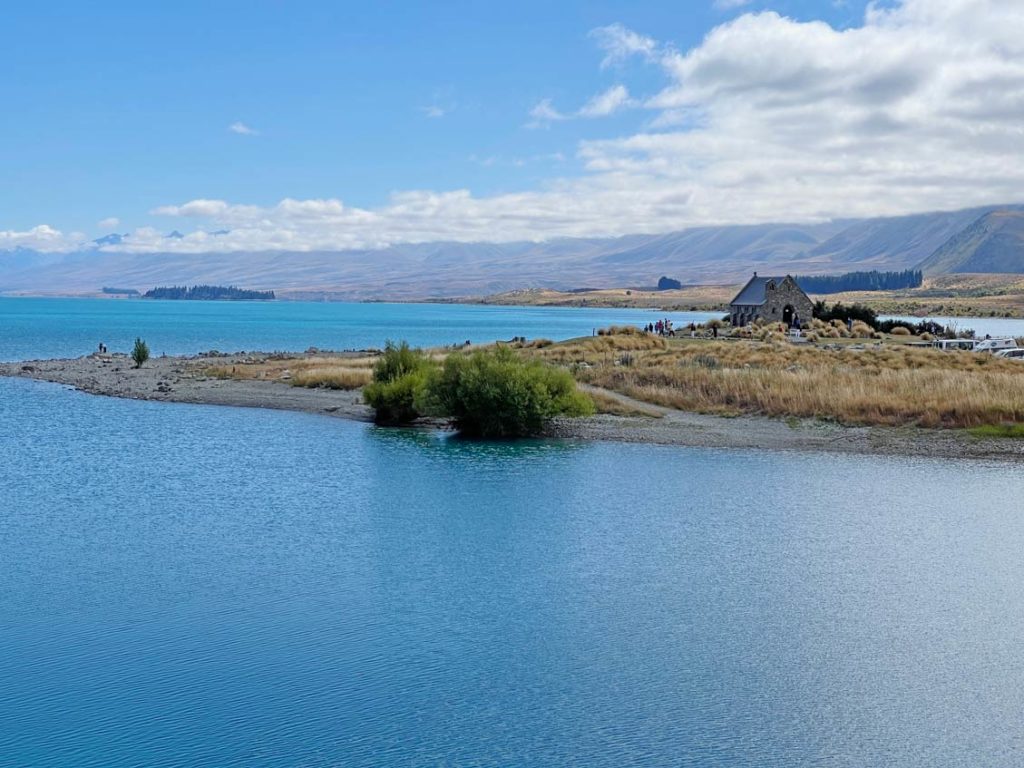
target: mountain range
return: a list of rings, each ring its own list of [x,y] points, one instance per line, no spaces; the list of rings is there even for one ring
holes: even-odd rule
[[[834,220],[827,223],[697,227],[662,235],[631,235],[614,238],[564,238],[540,242],[484,243],[442,242],[398,245],[378,250],[177,254],[173,253],[137,254],[108,249],[123,242],[123,236],[114,234],[96,240],[91,248],[63,254],[19,250],[0,252],[0,294],[90,294],[109,284],[144,290],[161,285],[217,284],[276,291],[279,296],[350,299],[408,299],[483,295],[540,286],[559,290],[652,284],[665,274],[689,284],[723,284],[740,282],[753,271],[802,274],[825,274],[875,269],[892,270],[919,268],[928,276],[953,273],[1024,273],[1024,205],[1004,205],[888,218]],[[181,238],[176,231],[167,238]]]

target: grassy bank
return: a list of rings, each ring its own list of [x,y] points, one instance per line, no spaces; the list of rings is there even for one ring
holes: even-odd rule
[[[784,342],[667,340],[655,337],[630,335],[589,338],[528,352],[572,366],[579,381],[653,404],[681,410],[730,415],[748,414],[833,420],[846,425],[914,425],[928,427],[971,427],[1024,422],[1024,364],[975,353],[948,353],[891,343],[868,342],[832,348],[797,346]]]
[[[820,334],[818,344],[793,345],[764,330],[759,337],[724,340],[679,338],[667,339],[624,328],[612,333],[557,343],[541,340],[514,346],[515,354],[568,369],[578,382],[595,388],[591,393],[599,412],[621,415],[658,414],[643,404],[687,411],[734,416],[744,414],[829,420],[846,425],[878,425],[953,428],[985,428],[977,434],[1017,436],[1024,426],[1024,363],[968,352],[945,352],[906,345],[913,337],[833,338]],[[208,369],[208,375],[232,378],[278,380],[297,386],[359,389],[370,381],[376,356],[328,357],[309,355]],[[434,349],[429,358],[438,363],[454,352]]]

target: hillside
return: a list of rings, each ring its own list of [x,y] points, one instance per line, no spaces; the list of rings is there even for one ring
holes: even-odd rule
[[[988,212],[978,218],[967,227],[948,240],[920,265],[922,270],[931,275],[954,273],[1024,273],[1024,210],[1017,208]]]
[[[535,288],[558,290],[652,285],[664,274],[688,284],[731,284],[743,281],[753,271],[814,275],[873,269],[900,270],[923,266],[930,276],[954,271],[1024,273],[1024,207],[1001,206],[900,217],[801,224],[701,227],[660,235],[631,235],[615,238],[566,238],[540,242],[402,244],[378,250],[182,254],[178,253],[134,254],[117,251],[118,243],[102,237],[89,248],[67,254],[45,254],[22,250],[0,252],[0,294],[99,294],[102,285],[115,285],[145,291],[156,285],[233,284],[260,290],[274,290],[280,298],[379,299],[414,299],[488,295]]]

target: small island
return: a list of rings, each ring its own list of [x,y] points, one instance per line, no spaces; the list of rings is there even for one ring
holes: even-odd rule
[[[245,289],[229,286],[196,285],[189,287],[184,286],[156,287],[146,292],[143,298],[170,300],[197,300],[208,301],[213,300],[236,301],[268,301],[275,300],[275,294],[272,290],[264,291]]]

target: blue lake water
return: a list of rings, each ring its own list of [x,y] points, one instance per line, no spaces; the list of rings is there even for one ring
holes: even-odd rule
[[[302,351],[311,346],[336,350],[381,347],[386,339],[405,339],[415,346],[437,346],[471,341],[481,343],[520,336],[560,340],[586,335],[612,324],[642,325],[667,316],[679,326],[723,316],[719,313],[663,312],[626,309],[533,308],[472,305],[282,302],[210,302],[13,298],[0,298],[0,361],[75,356],[91,353],[102,340],[111,351],[129,351],[136,336],[144,337],[154,354],[189,354],[215,349],[222,351],[257,350]]]
[[[136,336],[145,338],[154,354],[190,354],[215,349],[222,351],[258,350],[302,351],[312,346],[336,350],[381,347],[386,339],[405,339],[415,346],[436,346],[465,342],[488,342],[515,337],[564,339],[586,335],[612,324],[642,325],[667,316],[679,328],[723,316],[712,312],[659,312],[652,310],[547,307],[508,307],[473,305],[282,302],[212,302],[12,298],[0,298],[0,361],[79,356],[93,351],[101,341],[112,351],[129,351]],[[933,318],[940,323],[973,329],[980,335],[1024,337],[1024,320],[991,318]]]
[[[0,765],[23,766],[1015,766],[1024,762],[1020,717],[1024,707],[1024,472],[1009,464],[544,441],[479,443],[304,414],[101,399],[49,384],[0,378]],[[37,330],[31,350],[58,349],[65,341]],[[166,335],[187,351],[191,336],[173,328]]]

